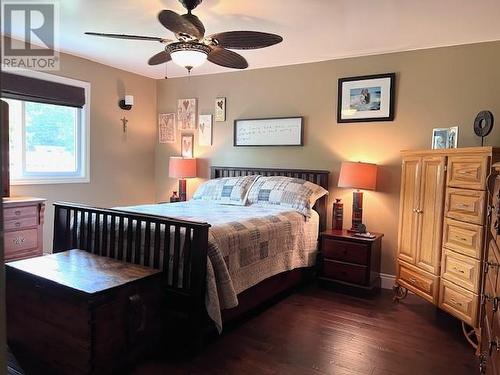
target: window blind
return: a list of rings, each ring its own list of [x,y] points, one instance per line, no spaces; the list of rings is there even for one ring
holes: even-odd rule
[[[10,73],[1,72],[1,93],[2,97],[21,100],[81,108],[85,105],[85,92],[84,88],[39,79]]]

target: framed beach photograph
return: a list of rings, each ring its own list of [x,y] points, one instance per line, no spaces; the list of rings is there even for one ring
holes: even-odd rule
[[[216,98],[215,105],[215,121],[218,122],[222,122],[226,121],[226,98],[224,97],[218,97],[220,98]]]
[[[192,134],[182,134],[181,137],[181,156],[184,158],[193,158],[194,152],[194,135]]]
[[[198,146],[212,146],[212,115],[199,115],[198,128],[199,128],[198,135]]]
[[[437,128],[433,129],[432,142],[432,149],[438,149],[457,148],[458,144],[458,126],[453,127],[445,128]]]
[[[182,131],[183,130],[192,130],[196,129],[197,111],[197,99],[179,99],[178,102],[177,115],[178,129]]]
[[[393,121],[394,117],[395,83],[395,73],[342,78],[338,82],[338,96],[337,123],[371,122],[372,121]]]

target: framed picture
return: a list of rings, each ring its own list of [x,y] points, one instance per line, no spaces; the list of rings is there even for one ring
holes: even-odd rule
[[[184,158],[193,158],[194,152],[194,135],[192,134],[182,134],[181,137],[181,156]]]
[[[179,99],[178,102],[177,112],[178,130],[192,130],[196,129],[197,105],[197,99]]]
[[[234,120],[234,135],[233,146],[303,146],[303,117],[288,117],[284,118],[248,119]]]
[[[176,139],[175,126],[175,113],[167,113],[165,114],[159,114],[159,143],[163,144],[168,143],[175,143]]]
[[[389,73],[385,74],[373,75],[344,78],[339,79],[338,84],[338,96],[337,123],[371,122],[372,121],[393,121],[394,117],[395,83],[395,73]]]
[[[199,138],[198,142],[199,146],[211,146],[212,144],[212,115],[201,115],[199,116],[198,127],[199,128],[198,135]]]
[[[438,149],[457,148],[458,144],[458,126],[447,128],[437,128],[433,129],[432,142],[432,149]]]
[[[226,98],[224,97],[220,97],[216,99],[215,104],[215,121],[218,122],[222,122],[226,121]]]

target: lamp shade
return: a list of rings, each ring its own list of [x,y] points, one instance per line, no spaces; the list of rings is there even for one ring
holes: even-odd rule
[[[194,158],[170,157],[169,162],[169,177],[178,178],[189,178],[197,176],[197,160]]]
[[[371,190],[376,190],[377,172],[377,165],[375,164],[356,162],[342,162],[338,185],[340,187],[360,189]]]

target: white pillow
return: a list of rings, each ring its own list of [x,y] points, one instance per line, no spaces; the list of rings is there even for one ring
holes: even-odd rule
[[[213,201],[224,204],[233,205],[246,205],[248,192],[253,183],[260,176],[254,175],[250,176],[230,177],[220,178],[209,180],[202,184],[196,191],[192,199],[194,200]]]
[[[281,176],[261,177],[252,185],[248,194],[248,200],[249,204],[269,205],[273,205],[292,208],[301,213],[305,216],[310,217],[312,208],[317,200],[329,192],[322,187],[309,181],[301,179]]]

